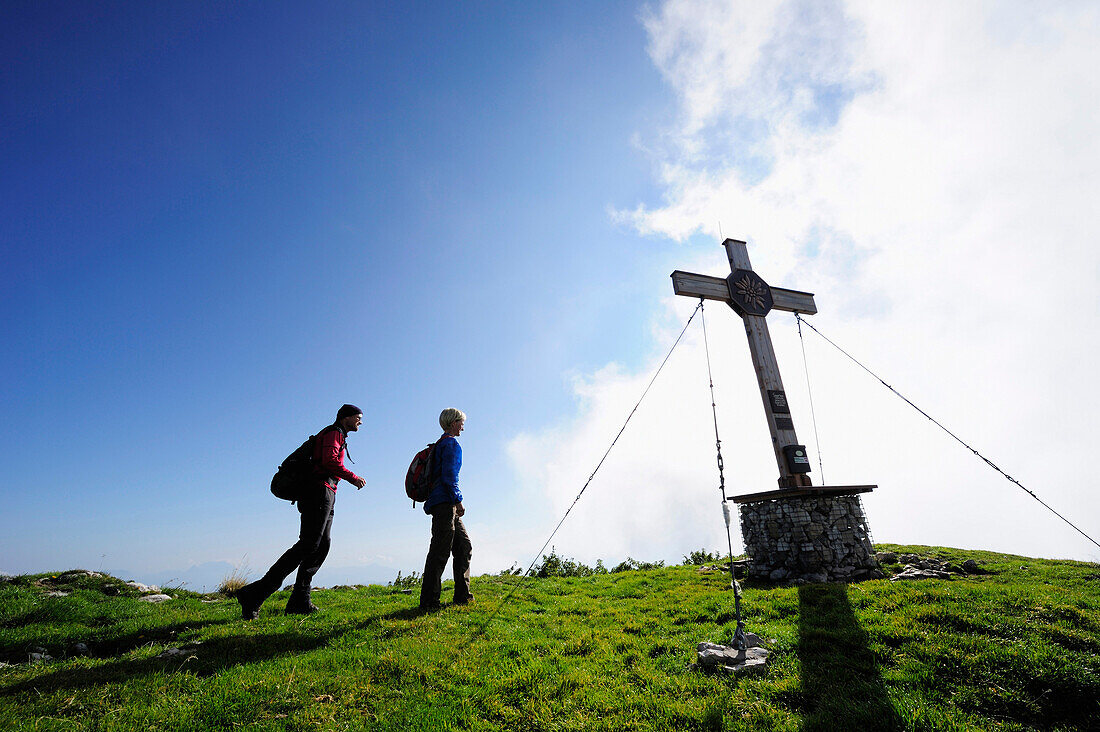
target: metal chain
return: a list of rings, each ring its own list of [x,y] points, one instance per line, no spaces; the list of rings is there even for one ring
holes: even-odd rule
[[[704,308],[704,299],[700,298],[699,310],[703,332],[715,435],[718,468],[719,474],[719,487],[722,497],[722,504],[723,516],[726,528],[729,557],[729,564],[731,587],[734,591],[735,603],[736,627],[734,638],[734,647],[740,650],[745,650],[747,645],[744,633],[744,626],[741,610],[741,603],[742,595],[740,586],[735,577],[734,559],[732,552],[732,542],[730,526],[731,519],[729,506],[725,488],[724,465],[718,428],[712,371],[709,353],[709,344],[706,331]]]

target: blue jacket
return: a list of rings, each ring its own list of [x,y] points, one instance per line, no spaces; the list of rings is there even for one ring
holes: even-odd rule
[[[462,461],[462,452],[458,441],[452,436],[444,435],[437,444],[433,453],[431,469],[432,490],[423,506],[424,513],[429,513],[433,507],[443,504],[459,504],[463,499],[458,486],[458,476]]]

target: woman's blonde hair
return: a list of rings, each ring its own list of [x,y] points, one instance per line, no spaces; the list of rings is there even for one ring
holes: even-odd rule
[[[457,421],[466,421],[466,414],[455,408],[447,408],[442,411],[439,417],[439,423],[442,429],[447,430]]]

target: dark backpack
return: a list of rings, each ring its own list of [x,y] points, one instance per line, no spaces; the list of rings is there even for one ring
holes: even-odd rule
[[[313,456],[317,439],[331,428],[327,428],[311,436],[289,455],[279,466],[272,479],[270,489],[272,494],[281,499],[295,502],[301,499],[309,488],[322,478],[314,470]]]
[[[417,501],[425,502],[429,496],[432,488],[431,481],[432,463],[437,442],[430,444],[415,455],[410,465],[406,476],[405,485],[407,496],[412,499],[414,508]]]

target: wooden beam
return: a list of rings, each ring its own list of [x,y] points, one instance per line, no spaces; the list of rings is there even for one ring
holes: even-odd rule
[[[728,302],[730,297],[727,281],[723,278],[690,273],[677,270],[671,274],[675,295],[681,295]]]
[[[773,309],[812,315],[818,312],[816,306],[813,293],[809,293],[774,287],[770,287],[773,300]]]
[[[851,486],[819,486],[791,489],[776,490],[757,493],[740,495],[732,497],[733,502],[738,504],[783,498],[819,496],[836,496],[860,494],[873,491],[878,485],[853,485]]]
[[[730,299],[728,283],[724,278],[691,273],[678,270],[671,274],[675,295],[680,295],[728,302]],[[813,293],[804,292],[775,287],[771,287],[774,309],[805,314],[817,314],[817,310]]]

